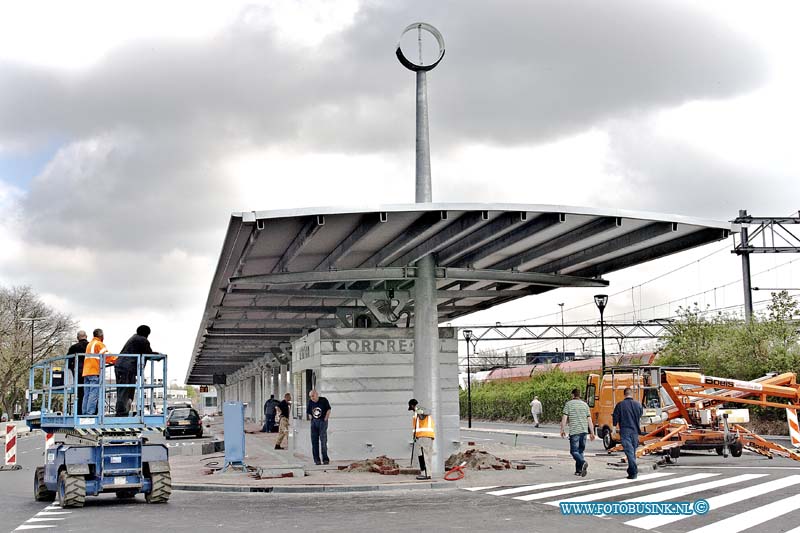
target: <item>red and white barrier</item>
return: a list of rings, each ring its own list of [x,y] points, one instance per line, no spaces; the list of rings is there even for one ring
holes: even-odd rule
[[[800,448],[800,425],[798,422],[798,415],[797,410],[793,409],[787,408],[787,419],[789,427],[789,431],[792,445],[797,448]]]
[[[15,424],[8,424],[6,427],[5,454],[5,465],[16,465],[16,451],[17,429]]]
[[[49,449],[55,445],[55,438],[54,434],[50,433],[46,433],[45,446],[45,450]]]

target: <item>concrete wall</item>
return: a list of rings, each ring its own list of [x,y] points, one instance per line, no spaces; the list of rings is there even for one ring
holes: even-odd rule
[[[382,455],[408,460],[412,443],[411,416],[407,409],[407,401],[413,397],[414,348],[413,329],[393,328],[370,329],[323,329],[315,331],[293,343],[292,367],[294,414],[304,413],[308,399],[305,393],[299,398],[302,372],[310,369],[315,373],[317,390],[331,402],[332,410],[328,433],[330,459],[360,459]],[[440,347],[441,427],[437,427],[437,439],[442,439],[445,458],[457,450],[459,437],[457,342],[454,328],[440,328]],[[294,451],[311,457],[310,424],[303,417],[293,421]]]

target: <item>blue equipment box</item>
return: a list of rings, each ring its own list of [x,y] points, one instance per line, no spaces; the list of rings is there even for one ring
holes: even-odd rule
[[[225,402],[223,405],[224,429],[225,455],[225,461],[226,465],[233,464],[243,464],[245,455],[244,407],[243,402]]]

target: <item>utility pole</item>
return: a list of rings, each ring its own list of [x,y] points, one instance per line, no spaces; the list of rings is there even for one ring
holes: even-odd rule
[[[747,250],[749,245],[748,230],[747,226],[743,225],[741,232],[741,244],[742,250],[741,254],[742,268],[742,275],[744,295],[744,311],[745,321],[748,325],[752,319],[753,309],[750,264],[750,254]],[[739,218],[747,217],[747,210],[739,210]]]
[[[562,336],[564,337],[562,340],[562,352],[566,353],[565,345],[566,339],[566,335],[564,329],[564,303],[559,303],[558,305],[560,306],[561,314]]]

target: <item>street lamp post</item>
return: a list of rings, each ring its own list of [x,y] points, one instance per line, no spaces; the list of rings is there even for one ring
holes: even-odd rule
[[[35,329],[35,322],[44,320],[50,317],[46,316],[32,316],[19,319],[22,322],[30,322],[31,326],[31,343],[30,364],[29,368],[32,368],[34,363],[34,349],[35,335],[34,337]]]
[[[561,312],[562,338],[562,353],[566,353],[565,344],[566,340],[565,336],[564,325],[564,303],[559,303],[560,308]]]
[[[595,295],[594,298],[595,303],[600,312],[601,343],[601,353],[602,357],[601,364],[602,370],[601,375],[604,374],[605,369],[606,365],[605,360],[606,352],[605,354],[604,337],[604,321],[603,314],[608,301],[608,295],[602,294],[598,295]]]
[[[466,341],[467,347],[467,371],[468,405],[468,428],[472,427],[471,423],[472,419],[471,404],[471,376],[470,353],[470,344],[474,347],[477,342],[477,338],[474,337],[472,330],[466,328],[462,333]]]
[[[29,317],[21,318],[20,321],[25,322],[31,322],[31,346],[30,367],[32,367],[34,362],[34,338],[35,322],[43,320],[50,318],[46,316],[33,316]]]

